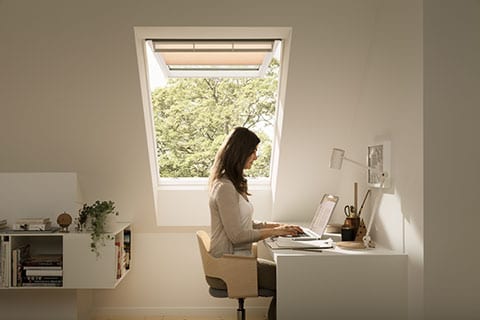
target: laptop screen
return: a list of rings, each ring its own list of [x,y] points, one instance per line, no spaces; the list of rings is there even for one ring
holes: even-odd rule
[[[324,194],[317,208],[311,223],[310,229],[316,233],[321,236],[323,233],[328,223],[338,201],[338,197],[333,195],[328,194]]]

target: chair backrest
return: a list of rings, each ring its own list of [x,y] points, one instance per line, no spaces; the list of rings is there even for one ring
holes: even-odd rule
[[[209,254],[210,246],[210,238],[208,234],[204,231],[197,231],[197,238],[200,250],[203,268],[205,275],[213,277],[211,267],[214,263],[213,262],[213,257]]]
[[[255,257],[250,257],[226,255],[220,258],[216,258],[209,254],[210,246],[210,236],[204,231],[198,231],[196,233],[200,251],[204,273],[207,276],[222,279],[227,285],[228,296],[231,298],[239,298],[254,297],[258,296],[257,271],[257,263]]]

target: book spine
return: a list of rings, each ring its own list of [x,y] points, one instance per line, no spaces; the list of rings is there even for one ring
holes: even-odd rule
[[[22,286],[25,287],[62,287],[63,283],[61,282],[31,282],[29,283],[23,283]]]
[[[25,270],[61,270],[62,268],[62,266],[58,265],[34,265],[28,266],[30,265],[24,265],[23,268]]]
[[[0,287],[3,287],[4,285],[3,281],[4,277],[5,262],[4,255],[5,250],[4,249],[3,240],[2,238],[4,237],[0,237]]]
[[[62,282],[62,280],[63,280],[61,276],[26,276],[25,278],[27,282],[31,283],[34,282],[38,282],[36,283],[43,282],[57,282],[55,283]]]
[[[12,270],[11,285],[12,287],[16,287],[17,285],[17,274],[18,265],[17,267],[18,261],[18,251],[19,250],[15,249],[11,251],[12,259],[12,265],[11,272]]]
[[[9,238],[10,237],[6,236],[2,238],[2,249],[1,262],[3,267],[2,268],[2,281],[1,285],[4,287],[8,287],[10,282],[10,260],[9,262],[10,256],[9,258],[10,244]]]
[[[25,270],[25,275],[28,276],[62,276],[63,274],[63,270],[56,270],[40,269],[34,270],[28,269],[30,270]]]
[[[50,223],[50,219],[48,218],[34,218],[30,219],[26,218],[27,219],[18,219],[16,220],[16,224],[41,224]]]
[[[28,231],[44,231],[50,229],[51,225],[50,223],[41,223],[31,224],[33,223],[26,224],[22,224],[16,223],[12,225],[12,229],[14,230],[21,231],[19,230]]]

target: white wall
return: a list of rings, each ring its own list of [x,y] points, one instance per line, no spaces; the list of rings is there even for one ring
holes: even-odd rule
[[[59,214],[66,212],[75,217],[83,204],[83,200],[78,183],[77,175],[74,173],[63,173],[59,172],[51,173],[0,173],[0,218],[6,219],[10,226],[19,218],[49,218],[53,225],[56,225],[56,220]]]
[[[76,171],[86,201],[112,198],[117,204],[122,218],[134,221],[134,268],[117,290],[95,291],[95,304],[99,311],[141,313],[181,312],[188,309],[231,308],[235,303],[208,297],[193,232],[198,227],[157,227],[155,223],[133,30],[133,26],[287,26],[293,29],[277,183],[271,218],[281,220],[304,220],[310,217],[321,195],[327,191],[341,196],[340,208],[351,200],[353,180],[359,181],[362,194],[366,190],[364,173],[357,168],[345,166],[341,172],[327,168],[331,147],[336,146],[347,149],[351,158],[364,159],[368,143],[387,138],[392,142],[392,175],[395,182],[382,202],[376,233],[378,242],[402,250],[404,246],[412,258],[410,293],[414,296],[421,290],[423,257],[422,210],[421,5],[418,1],[384,0],[261,1],[221,2],[211,0],[141,1],[22,1],[4,0],[0,5],[0,100],[0,144],[2,148],[0,171]],[[200,194],[170,199],[171,203],[163,210],[173,210],[181,214],[191,214],[191,206],[206,209]],[[266,306],[267,300],[247,301],[247,305]],[[411,299],[411,303],[421,309],[422,300]],[[269,208],[264,199],[259,199],[260,208]],[[342,213],[338,209],[334,219],[342,221]],[[403,243],[404,228],[408,236],[407,244]],[[409,238],[417,230],[418,237]]]
[[[471,0],[457,1],[433,0],[424,0],[424,157],[425,201],[425,319],[476,319],[480,313],[480,305],[478,301],[480,286],[480,257],[478,249],[478,227],[480,223],[478,212],[480,150],[478,140],[480,133],[478,122],[480,118],[480,98],[479,94],[480,74],[480,2]]]
[[[186,189],[182,186],[169,189],[170,188],[158,190],[158,195],[157,214],[158,212],[157,224],[161,226],[167,226],[171,227],[180,226],[206,226],[210,224],[210,215],[208,205],[208,193],[207,186],[196,187],[193,189]],[[262,221],[271,220],[272,197],[270,188],[264,186],[260,187],[249,187],[249,191],[253,194],[250,199],[254,207],[254,211],[255,219]],[[183,200],[188,198],[188,201]]]

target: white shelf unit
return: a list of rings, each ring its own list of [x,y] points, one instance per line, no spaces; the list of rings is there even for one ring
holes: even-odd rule
[[[130,270],[131,262],[131,229],[129,223],[117,223],[105,241],[104,246],[98,245],[99,255],[91,251],[91,240],[89,232],[70,232],[66,233],[56,232],[52,233],[46,232],[19,232],[7,231],[0,234],[0,255],[1,259],[0,272],[0,289],[31,289],[35,288],[50,289],[100,289],[115,288]],[[62,255],[63,281],[61,287],[30,286],[28,287],[12,285],[13,274],[12,265],[14,265],[12,258],[12,252],[17,248],[29,244],[30,255],[49,254]]]

